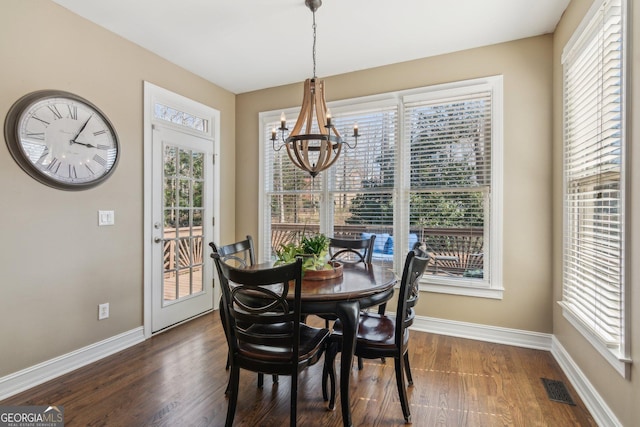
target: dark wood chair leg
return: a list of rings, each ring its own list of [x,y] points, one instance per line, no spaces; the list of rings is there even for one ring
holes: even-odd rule
[[[325,361],[323,366],[322,379],[322,391],[323,399],[326,403],[329,399],[328,396],[327,385],[327,381],[329,378],[329,370],[327,358],[327,355],[325,355]]]
[[[394,358],[395,365],[395,369],[396,381],[400,400],[404,417],[407,423],[411,423],[411,417],[406,391],[404,380],[404,358],[401,356]]]
[[[329,377],[331,389],[331,394],[328,407],[331,411],[335,409],[336,395],[336,382],[335,371],[333,367],[333,365],[329,374]]]
[[[279,383],[279,379],[277,374],[273,374],[272,377],[273,383],[275,384]]]
[[[296,427],[297,421],[297,409],[298,379],[298,375],[295,371],[291,377],[291,392],[290,425],[292,427]]]
[[[232,427],[237,405],[238,392],[239,386],[240,368],[231,366],[230,381],[231,388],[229,398],[227,414],[225,426],[228,427]]]
[[[379,305],[378,308],[378,314],[380,315],[384,315],[386,311],[386,302],[384,303]],[[386,361],[384,357],[381,358],[381,363],[386,365]]]
[[[413,386],[413,381],[410,367],[408,351],[404,355],[404,363],[407,380],[409,386]]]
[[[259,389],[262,389],[264,384],[264,374],[262,373],[258,373],[258,383],[257,385]]]

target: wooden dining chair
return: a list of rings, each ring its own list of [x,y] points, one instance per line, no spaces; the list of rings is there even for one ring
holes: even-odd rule
[[[408,252],[404,265],[398,297],[398,303],[395,316],[366,312],[360,314],[355,351],[356,356],[368,359],[387,357],[394,359],[396,381],[403,414],[406,422],[411,422],[411,416],[408,403],[404,378],[405,373],[409,385],[413,384],[408,356],[409,328],[413,323],[415,315],[413,308],[416,304],[419,294],[419,281],[426,269],[430,258],[419,247]],[[334,323],[334,328],[325,359],[322,382],[323,396],[327,400],[327,378],[330,383],[331,392],[329,408],[333,408],[335,404],[335,381],[334,360],[341,348],[342,336],[342,326],[339,320]]]
[[[214,252],[218,253],[222,261],[229,265],[236,267],[245,267],[255,265],[255,251],[252,237],[248,234],[245,240],[243,240],[218,247],[212,242],[208,243]],[[222,307],[219,309],[223,329],[226,329],[227,322],[223,313]],[[264,382],[264,375],[258,372],[258,387],[262,389]],[[230,358],[228,356],[225,368],[227,371],[230,366]],[[278,384],[278,379],[277,375],[273,375],[273,382]],[[228,383],[225,394],[229,393],[230,388]]]
[[[252,237],[248,234],[244,240],[218,247],[213,242],[209,242],[209,246],[218,253],[223,261],[231,266],[244,267],[250,266],[255,264],[255,251]]]
[[[329,243],[329,252],[330,260],[350,264],[356,264],[360,263],[371,264],[373,251],[376,236],[372,235],[370,238],[362,239],[344,239],[332,237]],[[322,316],[325,320],[325,326],[329,328],[329,320],[334,320],[338,317],[332,316]],[[381,309],[384,310],[384,304]]]
[[[328,329],[310,327],[300,321],[301,309],[302,259],[298,259],[293,263],[265,269],[238,269],[223,263],[217,251],[213,256],[219,274],[223,292],[223,309],[228,322],[227,335],[230,348],[231,364],[230,389],[226,423],[226,427],[232,426],[236,410],[241,369],[265,373],[291,376],[290,400],[290,425],[295,427],[297,414],[298,372],[318,362],[325,350],[330,333]],[[293,299],[287,299],[293,287]]]
[[[344,263],[353,264],[364,263],[371,264],[376,236],[374,233],[369,238],[357,239],[343,239],[334,237],[330,238],[329,249],[330,260]],[[330,328],[329,321],[338,319],[336,316],[326,315],[321,315],[325,320],[325,327]],[[386,302],[378,306],[378,313],[384,313],[386,309]],[[358,366],[361,371],[363,365],[362,358],[358,358]],[[384,359],[381,360],[384,364]]]

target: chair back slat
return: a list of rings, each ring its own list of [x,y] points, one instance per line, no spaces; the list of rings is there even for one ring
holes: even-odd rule
[[[245,286],[238,286],[233,288],[231,292],[232,300],[237,307],[245,312],[249,315],[275,313],[285,313],[289,312],[289,302],[281,297],[288,295],[288,284],[285,284],[280,293],[277,293],[273,290],[265,287]],[[250,304],[245,301],[251,301]]]
[[[350,239],[330,238],[329,249],[330,259],[348,263],[357,263],[361,262],[366,263],[371,263],[372,259],[374,243],[377,236],[373,235],[369,238],[365,239]]]

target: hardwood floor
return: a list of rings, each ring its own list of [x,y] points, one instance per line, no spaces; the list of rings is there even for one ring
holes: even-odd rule
[[[3,401],[0,405],[63,405],[66,426],[168,426],[223,426],[228,402],[224,395],[228,374],[225,370],[226,344],[218,315],[216,311],[156,336],[138,345]],[[408,392],[414,426],[597,426],[551,355],[547,352],[412,331],[409,351],[414,381]],[[352,419],[355,426],[402,426],[404,422],[395,384],[393,361],[365,360],[364,370],[358,372],[356,362],[351,372]],[[289,424],[289,377],[281,377],[279,385],[273,385],[268,375],[263,390],[256,389],[256,374],[242,371],[235,426],[281,426]],[[298,403],[298,426],[342,426],[339,403],[335,411],[329,411],[322,397],[320,385],[322,367],[320,363],[301,373]],[[550,401],[541,382],[541,377],[564,381],[576,406]]]

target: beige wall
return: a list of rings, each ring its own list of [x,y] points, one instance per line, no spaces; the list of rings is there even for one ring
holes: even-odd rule
[[[419,301],[418,311],[419,315],[547,333],[552,332],[551,283],[551,167],[552,35],[528,39],[326,78],[327,101],[357,97],[499,74],[504,75],[504,236],[504,299],[497,300],[425,293]],[[298,105],[302,97],[302,83],[238,95],[236,106],[237,166],[236,179],[238,187],[236,229],[238,236],[258,233],[258,137],[258,113]]]
[[[634,267],[640,265],[640,227],[637,226],[640,209],[640,198],[637,190],[632,190],[630,207],[632,214],[626,218],[626,224],[630,231],[628,259],[626,264],[631,290],[627,314],[630,315],[631,351],[633,362],[630,381],[622,378],[564,318],[558,304],[553,303],[554,327],[554,335],[566,350],[618,419],[625,426],[637,426],[640,421],[640,372],[638,368],[640,349],[640,324],[638,320],[640,312],[640,269]],[[553,222],[554,226],[553,253],[553,301],[559,301],[562,297],[562,136],[562,73],[561,58],[562,50],[592,4],[594,0],[572,0],[555,32],[554,39],[554,97],[553,156],[554,160],[553,173]],[[640,8],[635,7],[629,19],[631,26],[637,26],[631,40],[633,49],[631,53],[633,72],[629,77],[633,88],[631,96],[632,112],[628,120],[629,124],[640,124],[640,21]],[[640,135],[637,128],[631,130],[632,147],[636,148],[630,152],[632,165],[640,165],[640,151],[636,149],[640,143]],[[640,169],[636,166],[631,168],[631,188],[640,188]],[[635,0],[629,0],[629,3],[637,3]]]
[[[59,89],[78,94],[96,104],[111,120],[120,138],[121,158],[114,175],[103,184],[87,191],[69,192],[49,188],[37,182],[22,171],[12,159],[4,142],[0,144],[0,218],[1,235],[0,260],[0,377],[141,326],[143,318],[143,84],[145,80],[201,102],[221,111],[221,174],[226,177],[221,197],[222,240],[231,240],[234,236],[235,95],[226,91],[75,15],[48,0],[3,1],[0,7],[0,116],[3,122],[9,107],[24,94],[38,89]],[[116,224],[112,227],[97,227],[97,211],[101,209],[115,209]],[[97,322],[97,304],[109,301],[111,311],[109,320]]]

